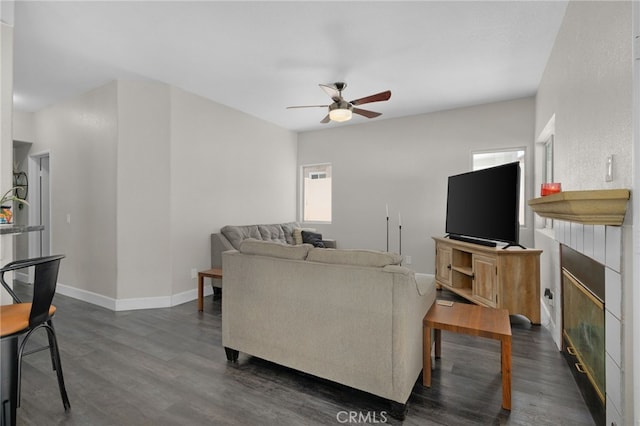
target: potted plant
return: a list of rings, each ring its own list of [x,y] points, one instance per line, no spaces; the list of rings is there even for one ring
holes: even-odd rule
[[[8,224],[12,223],[12,217],[13,215],[11,211],[13,201],[23,204],[28,205],[27,201],[16,196],[15,193],[17,187],[13,187],[5,192],[0,199],[0,224]]]

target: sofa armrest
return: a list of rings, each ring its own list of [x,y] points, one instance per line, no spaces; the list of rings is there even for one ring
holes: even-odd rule
[[[435,287],[435,276],[431,274],[417,273],[416,272],[415,277],[418,293],[423,296],[428,293],[431,289]]]
[[[322,241],[326,249],[327,248],[333,248],[333,249],[337,248],[337,245],[336,240],[332,239],[323,239]]]
[[[235,249],[229,241],[223,234],[219,233],[212,233],[211,236],[211,268],[222,268],[222,252]]]
[[[415,382],[423,367],[423,318],[436,300],[436,293],[433,275],[425,274],[417,274],[407,268],[396,265],[389,265],[384,268],[389,272],[394,271],[393,313],[393,353],[401,355],[394,359],[393,368],[393,386],[402,391],[400,398],[394,401],[404,403],[408,400]]]

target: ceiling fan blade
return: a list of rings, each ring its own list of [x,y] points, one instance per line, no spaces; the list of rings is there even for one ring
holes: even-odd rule
[[[391,96],[391,91],[387,90],[387,91],[382,92],[372,95],[354,100],[350,102],[353,105],[360,105],[368,103],[383,101],[387,101]]]
[[[353,108],[352,111],[353,113],[361,115],[368,118],[374,118],[379,116],[383,114],[382,113],[366,110],[365,110],[358,108]]]
[[[328,107],[328,105],[308,105],[304,106],[289,106],[285,108],[287,109],[306,108],[321,107]]]
[[[324,119],[320,121],[320,123],[325,124],[330,122],[330,116],[328,114],[323,118]]]
[[[319,85],[332,99],[333,100],[337,102],[337,101],[341,100],[340,91],[333,85],[319,84]]]

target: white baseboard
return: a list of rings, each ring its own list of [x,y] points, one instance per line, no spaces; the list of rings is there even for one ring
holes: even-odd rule
[[[548,329],[551,334],[555,344],[561,350],[561,341],[559,341],[559,336],[554,319],[552,317],[548,307],[545,302],[546,302],[545,298],[541,298],[540,302],[542,309],[542,315],[541,322],[544,327]]]
[[[171,306],[176,306],[197,299],[197,288],[180,293],[171,296]],[[213,290],[211,286],[205,284],[204,289],[204,296],[208,296],[213,294]]]
[[[57,288],[57,293],[79,300],[106,308],[115,311],[163,308],[175,306],[197,299],[197,289],[190,290],[170,296],[121,299],[115,299],[96,293],[58,283]],[[205,286],[203,295],[207,296],[213,293],[211,286]]]
[[[116,310],[116,299],[111,298],[100,294],[58,283],[57,286],[56,293],[96,305],[112,310]]]

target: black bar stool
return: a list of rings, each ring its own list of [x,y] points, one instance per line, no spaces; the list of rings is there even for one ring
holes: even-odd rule
[[[11,358],[2,360],[2,394],[0,398],[2,405],[2,414],[1,421],[2,425],[14,425],[16,420],[16,409],[20,404],[20,384],[22,361],[22,356],[44,349],[49,349],[54,370],[56,371],[60,391],[65,411],[71,408],[65,387],[59,351],[55,331],[51,320],[57,310],[51,303],[55,293],[60,262],[64,255],[55,255],[11,262],[0,269],[0,282],[14,300],[13,304],[0,306],[0,338],[2,345],[2,355]],[[21,301],[4,279],[4,273],[23,269],[35,266],[33,298],[31,303],[25,303]],[[39,328],[43,328],[47,331],[48,342],[47,346],[25,353],[24,349],[29,338]],[[22,342],[18,345],[19,337],[24,335]]]

